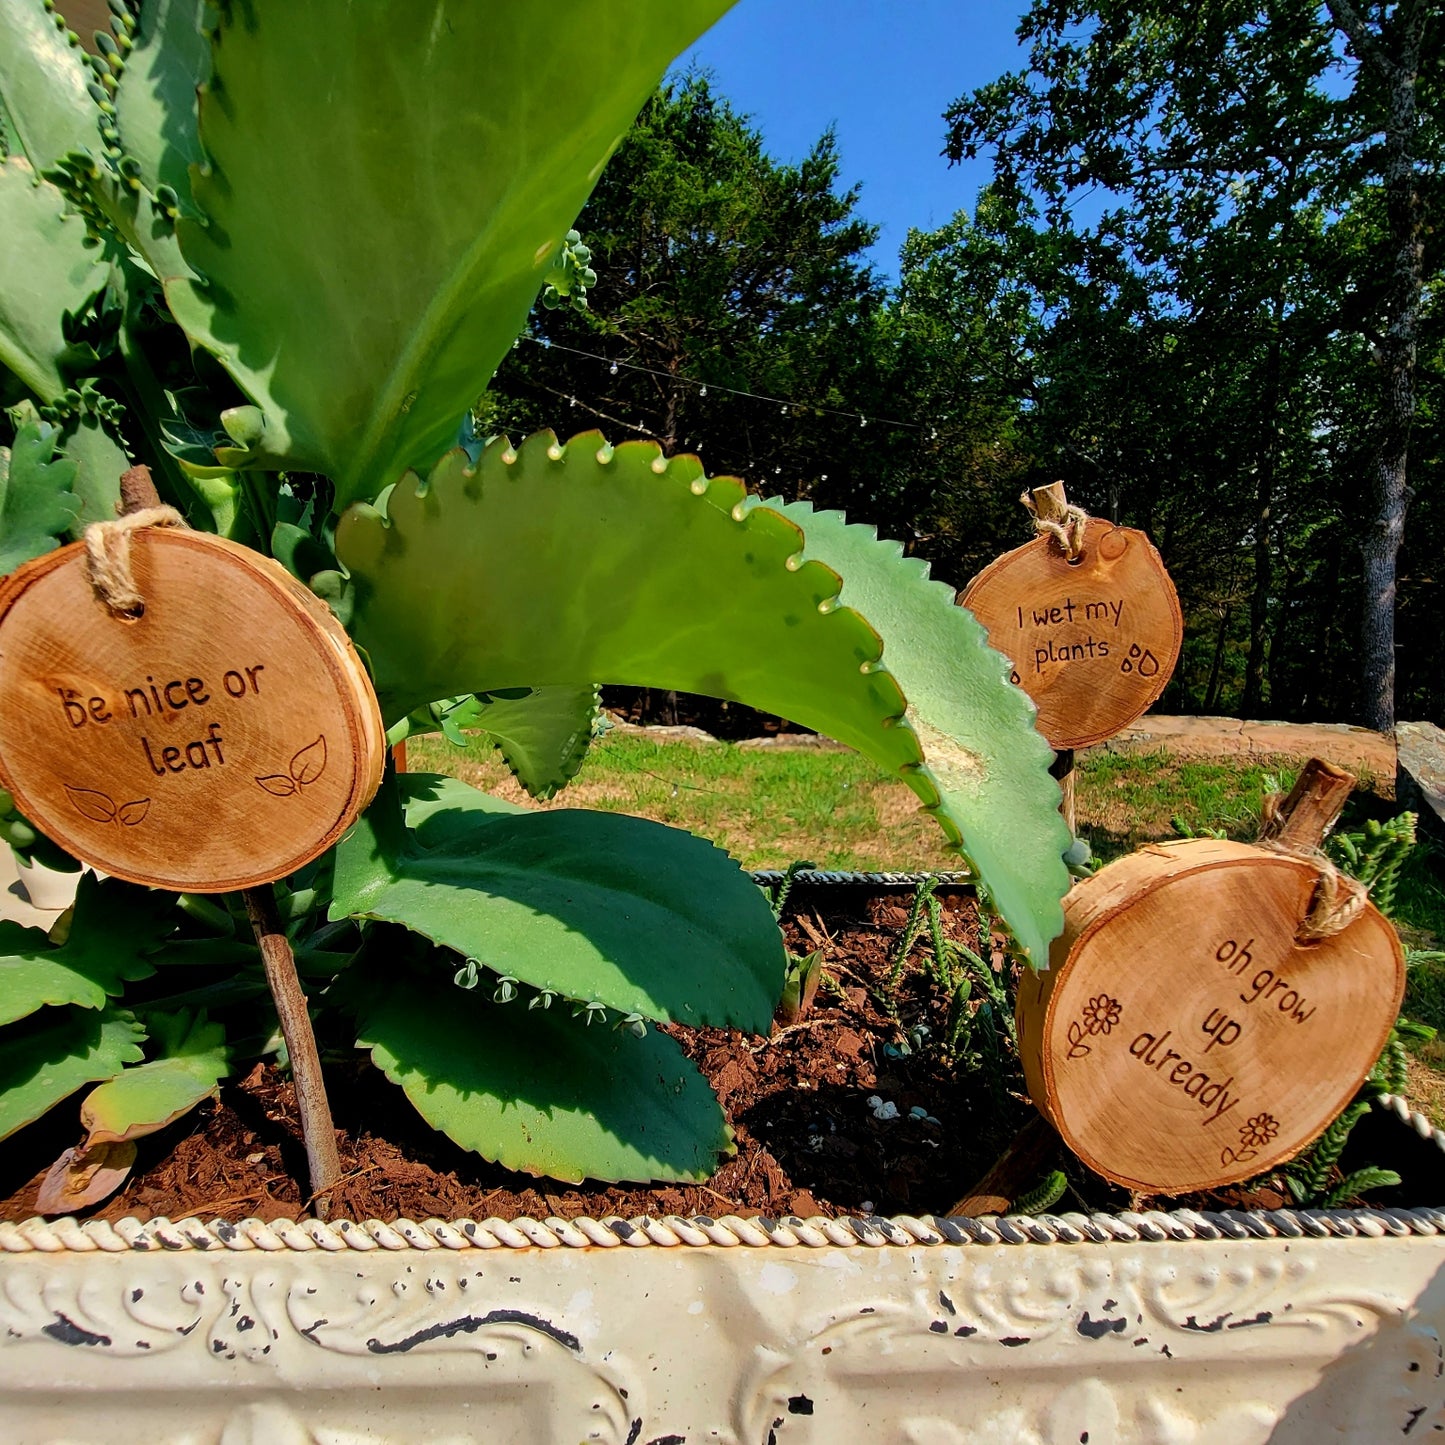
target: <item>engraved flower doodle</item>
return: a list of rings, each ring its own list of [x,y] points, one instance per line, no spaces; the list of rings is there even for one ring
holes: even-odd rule
[[[75,809],[89,819],[102,823],[119,822],[125,826],[135,826],[144,820],[150,805],[150,798],[134,800],[117,805],[109,795],[102,791],[77,788],[64,784],[66,793]]]
[[[1279,1133],[1279,1122],[1269,1113],[1260,1113],[1246,1121],[1240,1128],[1241,1148],[1251,1150],[1258,1150],[1274,1139]]]
[[[1090,1046],[1085,1042],[1086,1038],[1110,1033],[1121,1019],[1122,1007],[1119,1001],[1101,993],[1090,999],[1085,1005],[1079,1019],[1070,1022],[1066,1035],[1069,1046],[1067,1057],[1073,1059],[1085,1056],[1091,1052]]]
[[[1108,1034],[1120,1020],[1122,1011],[1121,1004],[1116,1000],[1101,993],[1088,1001],[1083,1010],[1083,1021],[1088,1035]]]
[[[327,759],[326,739],[322,734],[313,742],[296,752],[290,761],[287,773],[256,777],[256,782],[269,793],[282,797],[298,794],[302,789],[318,780],[325,770]]]

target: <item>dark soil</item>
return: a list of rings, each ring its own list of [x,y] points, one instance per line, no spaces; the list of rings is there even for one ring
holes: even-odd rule
[[[911,947],[896,988],[888,985],[908,914],[909,892],[878,896],[858,887],[795,887],[783,925],[794,954],[823,948],[826,973],[810,1011],[766,1040],[724,1030],[668,1028],[709,1078],[736,1133],[737,1151],[706,1184],[646,1188],[569,1185],[509,1172],[453,1145],[426,1125],[400,1092],[359,1055],[326,1061],[344,1180],[333,1199],[332,1216],[362,1219],[550,1216],[922,1214],[947,1212],[987,1171],[1033,1113],[1007,1035],[979,1008],[980,988],[973,989],[970,1039],[953,1055],[947,1050],[950,1004],[935,979],[927,927]],[[141,1141],[135,1169],[123,1188],[89,1217],[293,1218],[307,1212],[305,1160],[292,1084],[272,1066],[261,1065],[168,1129]],[[63,1106],[0,1145],[0,1220],[29,1218],[44,1173],[65,1148],[77,1143],[74,1112]],[[979,917],[971,893],[940,890],[945,936],[972,949],[1004,978],[1006,966],[1001,937],[980,938]],[[1128,1207],[1128,1196],[1065,1159],[1061,1144],[1026,1190],[1053,1168],[1066,1168],[1071,1186],[1056,1210]],[[1197,1207],[1279,1207],[1280,1196],[1236,1192],[1186,1201]],[[874,1097],[897,1105],[898,1118],[877,1119],[869,1102]]]

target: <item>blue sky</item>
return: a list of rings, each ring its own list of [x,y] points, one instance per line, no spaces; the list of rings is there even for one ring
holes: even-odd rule
[[[951,167],[940,154],[946,133],[942,115],[951,100],[1025,62],[1014,33],[1025,0],[741,0],[678,64],[710,68],[720,90],[758,125],[773,156],[788,161],[799,159],[830,123],[836,125],[844,184],[863,183],[859,211],[883,230],[870,258],[885,275],[896,277],[897,255],[909,227],[930,228],[943,224],[960,208],[972,210],[977,191],[990,175],[986,163]]]

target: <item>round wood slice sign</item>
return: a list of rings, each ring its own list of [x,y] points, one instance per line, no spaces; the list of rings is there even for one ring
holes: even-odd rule
[[[204,893],[240,889],[283,877],[318,856],[353,822],[380,785],[385,736],[371,684],[344,631],[327,607],[274,562],[236,543],[181,528],[143,528],[131,536],[131,565],[145,608],[135,619],[118,616],[94,594],[83,544],[68,546],[22,566],[0,585],[0,776],[23,812],[62,847],[103,872],[137,883]]]
[[[1299,941],[1320,873],[1305,859],[1235,842],[1199,839],[1144,848],[1077,885],[1065,899],[1065,930],[1052,947],[1050,971],[1025,977],[1016,1007],[1021,1051],[1032,1099],[1089,1168],[1133,1190],[1175,1194],[1221,1186],[1256,1176],[1299,1153],[1348,1102],[1378,1057],[1400,1009],[1405,979],[1403,953],[1393,926],[1370,903],[1334,935]]]
[[[1037,728],[1055,749],[1086,747],[1112,736],[1149,710],[1169,681],[1182,646],[1182,618],[1175,590],[1158,552],[1144,533],[1092,518],[1086,525],[1081,556],[1072,562],[1054,539],[1044,536],[995,560],[971,582],[959,601],[982,621],[992,646],[1013,661],[1013,678],[1037,704]]]

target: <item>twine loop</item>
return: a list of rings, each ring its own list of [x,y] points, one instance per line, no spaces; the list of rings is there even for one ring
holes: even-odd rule
[[[1026,489],[1019,500],[1031,514],[1036,535],[1049,536],[1055,540],[1070,561],[1077,560],[1082,554],[1088,514],[1079,506],[1067,503],[1060,517],[1048,517],[1041,515],[1035,497]]]
[[[131,538],[137,530],[148,527],[186,527],[186,522],[178,510],[166,505],[155,505],[133,511],[112,521],[97,522],[88,527],[84,535],[90,581],[96,597],[116,616],[133,620],[142,616],[145,610],[145,601],[136,583],[131,566]]]
[[[1368,900],[1368,888],[1364,884],[1342,872],[1320,848],[1299,846],[1278,840],[1266,840],[1256,845],[1269,851],[1308,863],[1317,871],[1317,879],[1308,908],[1296,928],[1296,941],[1302,943],[1320,941],[1345,931],[1362,913]],[[1273,797],[1265,800],[1265,826],[1278,808],[1279,798]]]

